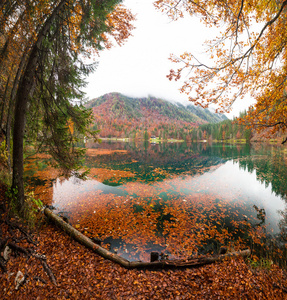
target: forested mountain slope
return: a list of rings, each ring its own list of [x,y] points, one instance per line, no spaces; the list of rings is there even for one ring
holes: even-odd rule
[[[133,98],[125,96],[119,93],[110,93],[85,103],[87,108],[92,108],[95,119],[94,129],[100,129],[100,137],[121,137],[144,138],[155,136],[163,138],[183,138],[191,133],[192,129],[200,124],[211,123],[215,123],[227,119],[225,115],[213,113],[206,109],[199,108],[192,105],[185,106],[179,103],[174,104],[164,100],[152,97],[144,98]]]

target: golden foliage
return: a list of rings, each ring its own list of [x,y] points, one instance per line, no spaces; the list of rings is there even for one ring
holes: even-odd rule
[[[200,106],[206,107],[212,103],[216,104],[219,112],[228,112],[236,99],[250,96],[256,99],[256,103],[242,123],[261,129],[267,127],[272,127],[272,132],[280,130],[286,131],[287,122],[286,95],[284,91],[286,86],[287,66],[286,44],[287,38],[286,29],[286,13],[287,1],[278,1],[274,0],[268,1],[239,0],[235,1],[187,1],[159,0],[154,2],[157,8],[166,12],[173,18],[182,17],[187,14],[199,16],[202,23],[211,28],[216,28],[222,30],[214,40],[205,42],[208,47],[207,53],[212,63],[208,64],[200,61],[191,53],[186,52],[178,57],[171,55],[171,60],[181,65],[176,71],[172,69],[167,77],[171,80],[178,80],[188,72],[188,78],[184,82],[180,91],[189,95],[189,100]]]

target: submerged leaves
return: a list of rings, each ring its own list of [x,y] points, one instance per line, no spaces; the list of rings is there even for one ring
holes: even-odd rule
[[[57,179],[55,185],[45,186],[41,193],[41,187],[37,187],[39,195],[47,199],[40,199],[49,205],[54,197],[58,211],[66,212],[70,222],[86,235],[99,238],[113,251],[130,260],[136,260],[149,261],[150,251],[158,251],[171,258],[182,258],[204,254],[212,254],[217,253],[222,245],[227,246],[230,251],[242,249],[248,246],[258,250],[266,248],[266,225],[270,222],[269,217],[264,214],[264,223],[262,221],[264,210],[250,203],[247,198],[238,195],[223,185],[216,187],[217,183],[212,181],[211,177],[199,176],[210,170],[214,171],[221,165],[210,167],[206,166],[197,158],[196,175],[192,170],[183,172],[179,175],[168,172],[166,168],[148,165],[150,180],[146,181],[139,175],[138,170],[130,171],[129,164],[124,168],[123,161],[118,165],[121,169],[113,168],[105,162],[116,154],[118,158],[126,159],[129,155],[127,150],[95,149],[88,149],[88,161],[93,160],[106,167],[92,167],[89,180],[82,182],[75,178],[67,180]],[[38,172],[37,176],[46,176],[46,180],[54,173]],[[133,164],[138,162],[132,159]]]

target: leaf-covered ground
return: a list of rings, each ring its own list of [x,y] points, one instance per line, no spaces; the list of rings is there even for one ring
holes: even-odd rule
[[[19,229],[10,227],[5,223],[6,215],[2,211],[1,218],[1,239],[17,240],[19,245],[26,249],[33,249],[32,253],[38,253],[46,256],[46,261],[57,281],[57,287],[53,284],[44,270],[40,260],[34,255],[28,257],[21,253],[13,252],[6,266],[7,273],[0,272],[0,299],[287,299],[287,275],[277,267],[273,265],[271,269],[252,269],[242,258],[232,259],[199,268],[175,270],[127,270],[111,262],[100,257],[73,240],[54,226],[53,224],[43,223],[39,230],[32,234],[36,246],[23,239],[24,235]],[[18,270],[27,275],[27,280],[19,289],[15,291],[15,278]],[[16,220],[9,219],[9,222],[16,224]],[[3,190],[0,194],[3,201]]]

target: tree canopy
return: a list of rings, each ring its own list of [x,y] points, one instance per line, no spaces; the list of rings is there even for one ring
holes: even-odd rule
[[[212,103],[217,104],[220,112],[228,112],[236,99],[251,96],[256,100],[256,104],[249,111],[244,121],[245,124],[251,125],[259,129],[271,128],[271,133],[280,130],[285,131],[287,126],[286,118],[287,114],[286,97],[287,62],[286,47],[287,36],[285,28],[286,24],[286,17],[287,1],[279,0],[258,1],[248,0],[228,0],[216,1],[206,0],[202,1],[172,0],[157,0],[154,5],[159,9],[168,13],[171,18],[176,19],[187,15],[200,17],[201,22],[211,28],[217,28],[221,33],[211,41],[206,42],[208,55],[212,63],[207,63],[199,60],[191,53],[186,52],[178,57],[174,56],[170,58],[181,66],[176,70],[171,70],[168,76],[170,80],[177,80],[182,77],[186,76],[181,91],[189,95],[189,99],[195,103],[206,107]]]
[[[111,0],[107,1],[97,0],[85,1],[81,0],[27,1],[18,1],[4,0],[0,5],[0,59],[1,75],[0,88],[1,110],[0,129],[6,136],[8,150],[10,150],[10,136],[12,127],[13,143],[13,189],[17,196],[16,205],[19,211],[23,210],[24,198],[23,173],[23,142],[32,139],[38,147],[47,149],[64,169],[69,170],[74,169],[77,165],[80,152],[75,146],[77,134],[87,134],[91,117],[90,112],[80,106],[73,105],[74,100],[82,100],[84,95],[81,89],[85,84],[83,77],[95,69],[96,65],[84,63],[104,48],[110,48],[114,42],[120,45],[128,38],[133,27],[131,23],[133,16],[124,6],[120,5],[118,0]]]

